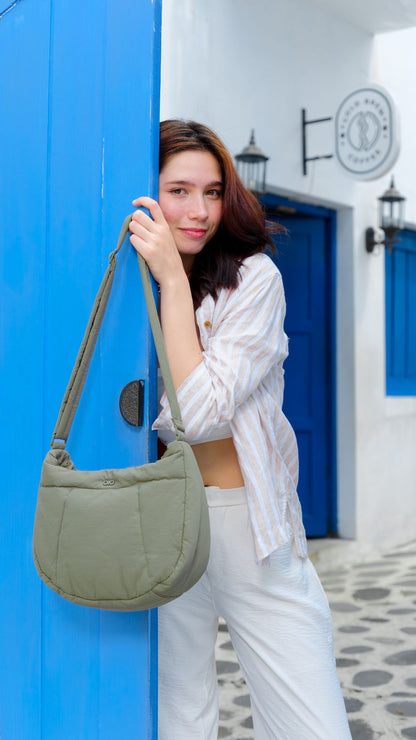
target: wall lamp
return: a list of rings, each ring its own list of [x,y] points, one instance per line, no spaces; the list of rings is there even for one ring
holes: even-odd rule
[[[404,203],[405,199],[397,190],[394,183],[394,178],[392,176],[390,186],[378,200],[378,227],[384,231],[384,237],[378,234],[374,228],[370,227],[366,229],[366,251],[372,253],[376,245],[383,245],[387,246],[389,254],[392,255],[393,246],[401,241],[395,237],[404,227]]]
[[[256,145],[254,131],[252,129],[249,143],[240,154],[235,155],[236,165],[237,171],[245,187],[258,196],[265,192],[266,178],[266,169],[268,158]]]

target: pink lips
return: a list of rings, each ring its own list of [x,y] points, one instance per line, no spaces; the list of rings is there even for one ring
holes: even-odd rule
[[[186,235],[192,238],[199,239],[204,237],[206,233],[206,229],[196,229],[192,228],[186,229],[188,228],[182,228],[181,231]]]

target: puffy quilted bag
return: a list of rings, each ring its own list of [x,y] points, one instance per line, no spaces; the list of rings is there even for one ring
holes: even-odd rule
[[[160,606],[176,598],[193,586],[202,575],[208,562],[210,537],[208,510],[203,482],[192,450],[185,438],[184,429],[168,363],[161,329],[154,300],[147,265],[139,255],[139,263],[149,315],[159,361],[171,410],[176,437],[159,461],[135,467],[89,471],[77,470],[65,448],[111,290],[117,255],[127,233],[131,216],[124,221],[116,250],[110,255],[108,267],[96,298],[88,326],[62,404],[49,451],[43,463],[35,519],[33,544],[35,565],[42,580],[51,588],[69,601],[86,606],[122,611],[142,610]]]

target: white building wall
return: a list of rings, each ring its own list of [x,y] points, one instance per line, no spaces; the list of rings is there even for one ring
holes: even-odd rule
[[[334,159],[308,164],[308,175],[303,177],[301,161],[301,109],[306,107],[308,119],[333,116],[345,95],[372,81],[383,85],[395,96],[401,112],[403,149],[395,170],[398,188],[408,196],[407,219],[416,223],[416,183],[412,175],[416,159],[416,145],[411,123],[416,106],[408,94],[413,88],[409,58],[415,58],[415,29],[376,37],[344,21],[311,0],[171,0],[163,0],[162,83],[161,117],[193,118],[208,124],[219,134],[234,155],[247,144],[251,128],[255,128],[257,142],[270,157],[267,181],[274,191],[308,202],[323,204],[338,210],[337,249],[337,410],[339,535],[356,540],[359,552],[403,542],[416,536],[416,399],[385,398],[384,253],[377,257],[368,255],[364,248],[365,227],[376,224],[376,199],[389,184],[389,175],[373,182],[358,182],[349,178]],[[334,152],[333,122],[308,127],[308,156]]]
[[[381,542],[403,542],[416,536],[416,397],[385,397],[385,361],[384,260],[389,258],[386,253],[377,258],[369,260],[364,270],[357,269],[357,297],[362,296],[362,319],[358,324],[357,344],[363,348],[363,357],[359,365],[357,380],[358,411],[357,415],[358,469],[359,490],[366,493],[359,496],[360,508],[358,535],[360,540],[366,540],[368,529],[373,531],[372,536]],[[416,229],[416,184],[414,173],[416,162],[416,143],[414,129],[416,103],[413,95],[416,60],[416,29],[412,29],[379,35],[375,38],[372,62],[373,79],[386,87],[394,98],[399,111],[401,123],[401,154],[394,168],[397,187],[406,195],[406,221]]]

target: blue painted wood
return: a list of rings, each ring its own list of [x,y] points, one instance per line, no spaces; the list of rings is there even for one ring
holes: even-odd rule
[[[36,8],[33,2],[9,12],[0,19],[0,232],[2,236],[0,255],[1,308],[0,312],[1,434],[1,455],[4,487],[0,502],[1,535],[0,540],[1,569],[0,650],[2,669],[0,673],[0,731],[2,737],[17,740],[40,737],[41,637],[40,581],[34,577],[31,549],[31,529],[41,460],[44,453],[42,433],[43,399],[43,347],[44,259],[46,184],[46,147],[45,115],[48,97],[49,30],[49,2],[40,0]],[[38,41],[36,51],[32,40],[34,36]],[[35,85],[27,85],[30,79],[37,81]],[[26,115],[22,114],[24,100]]]
[[[300,465],[299,492],[307,535],[311,537],[327,535],[330,524],[331,498],[330,476],[331,454],[330,434],[331,422],[331,397],[329,343],[329,268],[327,244],[326,221],[320,217],[290,217],[283,215],[278,219],[288,230],[288,237],[276,236],[279,253],[275,260],[282,273],[285,288],[287,307],[285,330],[289,337],[290,354],[285,363],[285,380],[284,411],[294,427],[298,441]]]
[[[328,304],[329,317],[328,324],[329,338],[328,342],[329,350],[329,378],[330,392],[329,403],[330,407],[329,416],[329,430],[328,439],[330,459],[330,468],[328,480],[329,490],[329,533],[338,534],[338,489],[337,485],[338,477],[337,442],[337,354],[336,350],[337,338],[337,313],[336,304],[337,268],[337,211],[330,209],[325,222],[326,229],[327,257],[329,264],[327,289],[328,293]]]
[[[132,210],[131,201],[138,194],[157,194],[157,161],[161,2],[156,0],[59,1],[20,2],[5,15],[0,3],[0,165],[1,231],[5,247],[1,253],[0,280],[3,308],[0,318],[2,411],[1,448],[10,464],[0,505],[2,527],[1,562],[9,565],[1,574],[2,593],[7,595],[0,613],[0,735],[8,740],[57,740],[105,740],[123,736],[130,739],[156,737],[156,622],[155,613],[119,614],[87,609],[67,603],[41,584],[33,566],[31,548],[33,521],[41,463],[48,447],[59,407],[89,315],[95,295],[125,214]],[[148,428],[155,411],[154,357],[135,255],[127,242],[121,254],[110,304],[68,445],[77,468],[141,464],[155,455],[155,441]],[[118,397],[125,383],[135,378],[146,379],[146,425],[142,430],[129,427],[118,412]]]
[[[386,395],[416,395],[416,232],[408,229],[400,233],[401,242],[393,249],[392,255],[385,254],[386,296]]]

